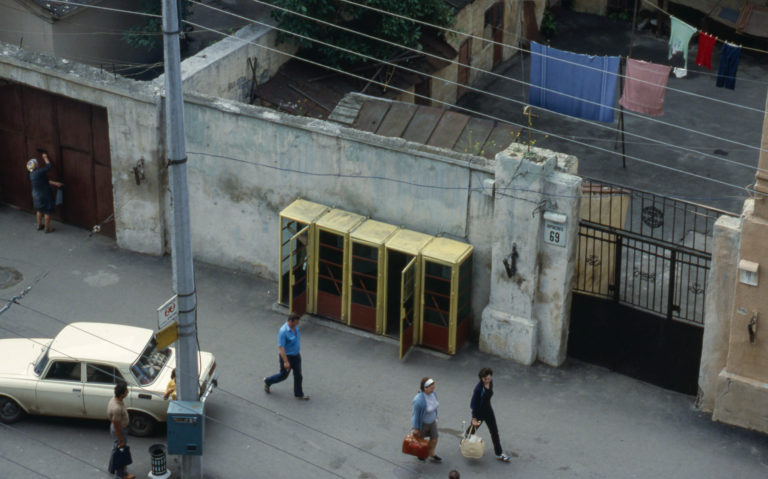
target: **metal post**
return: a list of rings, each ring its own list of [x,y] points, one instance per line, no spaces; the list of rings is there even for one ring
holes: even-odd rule
[[[176,352],[177,383],[178,399],[184,401],[199,401],[197,332],[196,325],[196,302],[192,253],[191,248],[189,203],[181,78],[179,29],[180,25],[177,0],[163,0],[163,35],[164,43],[166,146],[168,161],[172,216],[173,223],[170,229],[172,240],[173,281],[175,291],[178,296],[178,338]],[[182,459],[181,477],[185,479],[202,479],[202,456],[184,455]]]

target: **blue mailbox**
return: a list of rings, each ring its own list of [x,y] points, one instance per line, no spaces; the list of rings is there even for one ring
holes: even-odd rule
[[[203,451],[204,425],[204,414],[203,403],[194,401],[170,401],[167,413],[167,431],[168,453],[176,455],[202,455]]]

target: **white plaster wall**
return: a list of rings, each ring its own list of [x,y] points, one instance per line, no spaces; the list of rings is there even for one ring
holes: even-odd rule
[[[108,115],[114,206],[118,245],[123,248],[149,254],[164,254],[164,219],[160,198],[166,184],[162,176],[162,139],[159,128],[157,98],[150,85],[110,75],[88,66],[24,50],[5,44],[0,44],[0,79],[5,79],[52,93],[106,108]],[[146,180],[139,185],[135,184],[133,167],[141,157],[145,162]]]
[[[482,187],[482,180],[491,176],[488,159],[475,158],[470,166],[466,156],[409,143],[402,139],[381,137],[323,121],[281,114],[264,108],[197,97],[186,97],[185,112],[187,137],[193,250],[197,259],[277,279],[279,212],[298,197],[340,208],[385,222],[434,235],[440,234],[471,242],[476,250],[474,302],[476,317],[487,302],[490,238],[482,232],[490,218],[484,216],[492,209],[481,192],[469,194],[468,186]],[[470,223],[479,229],[474,235],[469,233]]]
[[[263,83],[275,74],[281,65],[290,59],[297,49],[293,43],[283,43],[276,45],[277,32],[268,25],[274,25],[275,21],[268,16],[257,19],[265,25],[254,24],[244,27],[231,37],[226,37],[182,62],[182,78],[184,92],[195,92],[211,96],[238,101],[247,102],[247,97],[252,80],[252,73],[248,65],[248,60],[256,58],[256,84]],[[164,76],[160,76],[156,81],[158,85],[163,85]]]

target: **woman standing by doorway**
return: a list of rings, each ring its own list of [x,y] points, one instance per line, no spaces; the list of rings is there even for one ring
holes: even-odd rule
[[[48,179],[47,173],[53,166],[47,154],[44,150],[40,150],[41,157],[45,164],[41,166],[36,158],[30,159],[26,165],[29,174],[32,187],[33,206],[36,211],[36,229],[41,231],[44,227],[46,234],[55,231],[51,226],[51,215],[54,211],[55,205],[51,184],[61,187],[61,183],[55,182]]]

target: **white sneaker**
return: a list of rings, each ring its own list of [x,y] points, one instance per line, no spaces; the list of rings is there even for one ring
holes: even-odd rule
[[[497,455],[496,454],[496,459],[501,461],[504,462],[510,462],[511,460],[510,456],[507,455],[502,453],[503,454]]]

